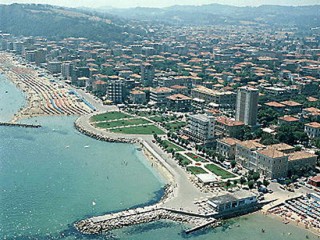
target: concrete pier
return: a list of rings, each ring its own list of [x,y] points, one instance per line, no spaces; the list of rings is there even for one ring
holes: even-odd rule
[[[178,213],[162,208],[159,208],[155,205],[153,206],[125,211],[106,215],[98,217],[95,217],[80,221],[75,224],[76,229],[81,232],[85,234],[95,234],[121,228],[123,227],[152,222],[162,220],[167,220],[184,223],[194,226],[190,229],[185,230],[186,233],[190,233],[208,226],[213,225],[217,226],[219,225],[216,219],[212,218],[207,218],[199,216],[192,216],[188,214]]]

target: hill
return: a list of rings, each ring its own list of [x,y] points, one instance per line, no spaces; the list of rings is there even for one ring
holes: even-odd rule
[[[49,38],[56,39],[67,37],[82,37],[103,42],[116,41],[127,41],[131,39],[137,39],[146,32],[142,29],[131,27],[129,20],[124,20],[109,14],[105,14],[90,12],[84,10],[59,7],[49,5],[29,4],[13,4],[11,5],[0,5],[0,31],[7,32],[16,35],[24,35],[41,36]]]
[[[178,5],[165,8],[144,8],[140,7],[127,9],[105,9],[102,11],[128,18],[142,20],[148,20],[171,23],[203,25],[210,24],[242,24],[243,21],[254,23],[278,25],[287,25],[303,27],[315,27],[320,25],[320,5],[308,6],[299,6],[295,7],[289,6],[265,5],[257,7],[240,7],[217,4],[207,4],[209,5],[193,6]]]

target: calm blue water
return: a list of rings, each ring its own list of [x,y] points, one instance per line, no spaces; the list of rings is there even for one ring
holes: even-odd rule
[[[19,108],[23,106],[25,103],[24,95],[19,91],[13,83],[8,80],[2,75],[0,73],[0,121],[10,121],[15,113],[19,110]]]
[[[107,239],[113,238],[122,239],[218,239],[222,240],[237,239],[249,240],[262,239],[278,240],[291,239],[296,240],[305,239],[306,233],[313,239],[310,234],[293,226],[285,225],[268,217],[257,214],[237,219],[229,222],[223,227],[212,230],[206,230],[187,236],[182,233],[184,226],[176,223],[160,222],[130,227],[112,232],[103,236],[85,236],[76,232],[72,226],[74,222],[85,217],[130,208],[137,205],[151,203],[158,200],[162,193],[163,181],[140,152],[132,145],[107,143],[94,140],[79,133],[73,128],[74,117],[43,117],[26,121],[40,123],[44,127],[37,129],[31,129],[7,127],[0,127],[0,239]],[[0,81],[0,92],[3,92],[3,86],[7,89],[10,83]],[[19,94],[16,89],[9,95],[4,95],[11,98]],[[16,101],[17,109],[24,103]],[[261,228],[266,229],[266,233],[261,234]],[[93,200],[97,205],[92,205]],[[289,237],[288,232],[292,233]]]

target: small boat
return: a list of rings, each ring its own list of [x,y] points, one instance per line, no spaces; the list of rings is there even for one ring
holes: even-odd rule
[[[92,206],[95,206],[96,204],[96,202],[94,201],[92,201]]]
[[[138,151],[142,151],[142,148],[137,148]]]
[[[65,148],[69,148],[69,145],[68,145],[66,146],[65,147]]]
[[[85,146],[83,147],[85,148],[89,148],[91,146],[87,145]]]

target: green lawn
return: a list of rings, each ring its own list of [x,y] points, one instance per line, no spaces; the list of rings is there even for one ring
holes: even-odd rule
[[[186,155],[195,161],[200,162],[209,162],[207,160],[195,154],[191,153],[186,153]]]
[[[134,119],[126,119],[114,121],[108,122],[101,122],[94,124],[98,127],[103,128],[108,128],[119,127],[135,125],[144,124],[150,123],[150,122],[144,119],[138,118]]]
[[[185,126],[186,126],[187,123],[185,122],[173,122],[171,123],[166,123],[164,127],[168,130],[177,130]]]
[[[184,149],[177,145],[167,140],[164,140],[163,143],[165,143],[169,146],[165,149],[168,151],[170,150],[168,149],[173,149],[175,152],[180,151],[184,151]]]
[[[92,116],[90,119],[90,120],[94,122],[100,121],[117,120],[115,119],[129,118],[130,116],[124,113],[120,112],[108,112],[106,113],[100,114]]]
[[[165,133],[160,129],[153,125],[148,125],[146,126],[126,127],[122,128],[112,129],[110,129],[110,131],[115,133],[132,134],[144,134],[148,135],[155,134],[153,133],[160,135]]]
[[[196,175],[199,174],[207,173],[203,168],[194,166],[189,166],[191,167],[187,167],[187,170],[191,172],[191,173]]]
[[[191,162],[190,160],[183,155],[178,153],[177,152],[176,157],[180,165],[185,166],[189,165]]]
[[[165,121],[165,118],[161,116],[153,116],[148,118],[151,120],[157,122],[161,122]]]
[[[214,174],[220,176],[221,176],[222,179],[233,178],[237,176],[229,172],[214,164],[209,164],[205,166],[206,168]]]

